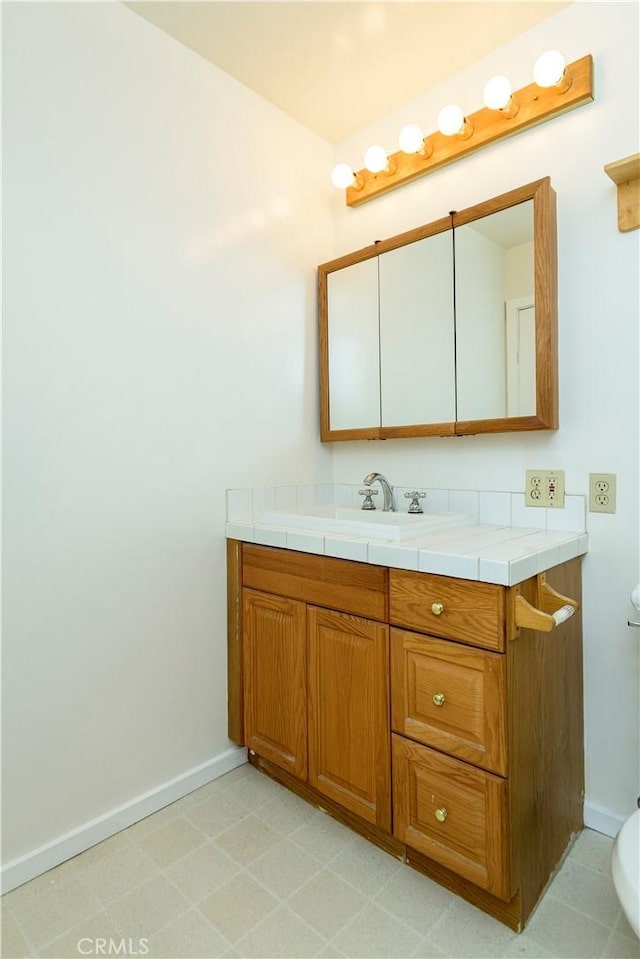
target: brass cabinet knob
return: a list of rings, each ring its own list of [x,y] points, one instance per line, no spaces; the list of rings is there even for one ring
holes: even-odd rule
[[[443,603],[436,602],[432,604],[431,609],[432,613],[437,616],[441,615],[444,610]]]
[[[435,810],[435,817],[438,821],[442,823],[446,820],[447,816],[447,809],[444,807],[440,807]]]
[[[445,695],[441,693],[435,693],[432,698],[434,704],[439,707],[443,705],[445,701]]]

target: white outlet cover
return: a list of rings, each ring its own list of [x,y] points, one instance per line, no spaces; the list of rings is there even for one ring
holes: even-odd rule
[[[610,513],[616,513],[616,474],[611,474],[589,473],[589,505],[588,507],[590,512]]]

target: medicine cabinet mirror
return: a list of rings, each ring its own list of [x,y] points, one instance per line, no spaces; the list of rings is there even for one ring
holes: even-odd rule
[[[548,177],[318,267],[319,303],[321,439],[325,441],[557,429],[557,281],[555,196]]]

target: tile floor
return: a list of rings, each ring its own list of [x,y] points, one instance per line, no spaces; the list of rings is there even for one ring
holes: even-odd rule
[[[2,897],[2,957],[15,957],[142,956],[172,959],[227,957],[417,957],[421,959],[476,957],[554,957],[639,959],[639,944],[622,915],[610,880],[609,861],[612,840],[588,829],[581,835],[523,934],[518,935],[370,844],[246,764],[113,837]]]

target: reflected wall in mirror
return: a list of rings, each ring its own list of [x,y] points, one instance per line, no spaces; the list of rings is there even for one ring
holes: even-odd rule
[[[327,283],[329,366],[331,373],[329,384],[329,400],[332,413],[332,430],[345,430],[365,427],[380,427],[379,313],[378,300],[378,268],[377,257],[353,264],[350,268],[336,271],[329,275]]]
[[[378,259],[379,269],[381,427],[406,426],[417,423],[445,423],[455,419],[455,389],[453,303],[453,277],[452,234],[449,230],[381,254]]]
[[[424,436],[557,428],[557,289],[555,197],[548,177],[480,204],[323,265],[318,268],[319,298],[321,433],[322,441]]]
[[[535,383],[535,296],[533,199],[455,228],[455,310],[457,385],[457,418],[464,420],[534,415],[536,408]]]

